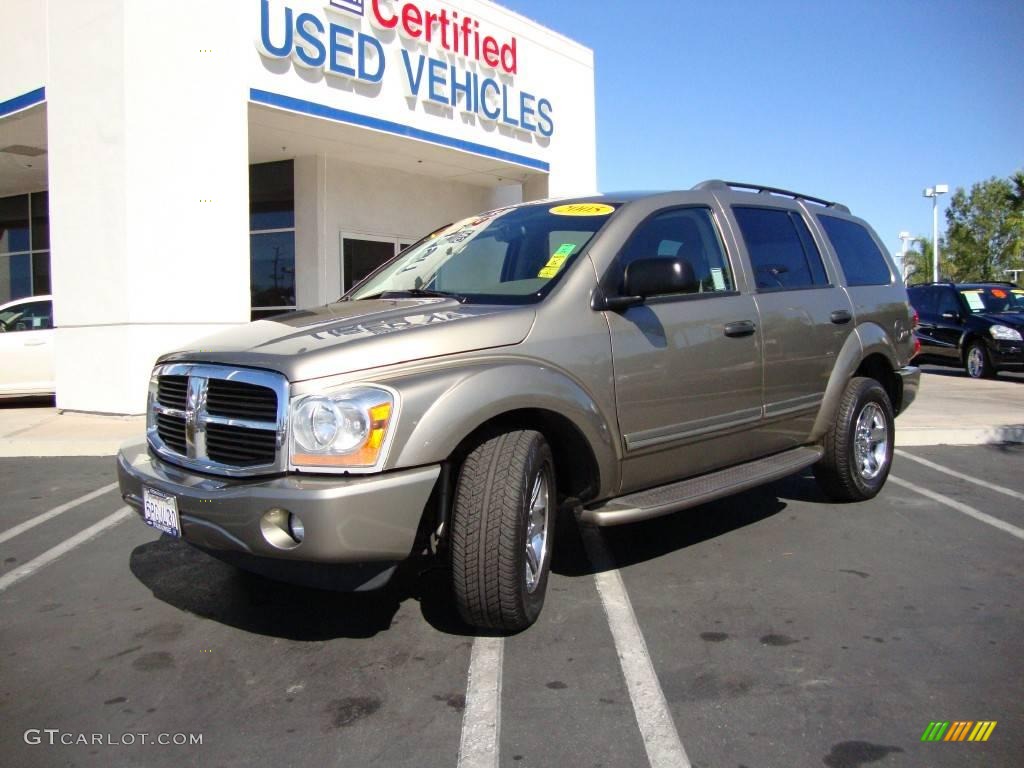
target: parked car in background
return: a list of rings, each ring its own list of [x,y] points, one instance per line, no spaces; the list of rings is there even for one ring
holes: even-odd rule
[[[910,286],[908,292],[911,303],[919,316],[919,324],[915,332],[921,346],[917,361],[964,368],[971,378],[988,378],[1003,370],[1024,371],[1024,290],[1012,283],[992,282],[988,283],[933,283]]]
[[[34,296],[20,299],[0,305],[0,397],[5,397],[54,394],[54,338],[52,300],[50,296]]]

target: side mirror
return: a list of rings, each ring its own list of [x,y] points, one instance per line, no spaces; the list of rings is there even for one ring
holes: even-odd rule
[[[624,279],[624,293],[628,296],[646,297],[683,293],[697,289],[697,282],[692,265],[688,260],[679,258],[648,258],[635,260],[626,267]]]

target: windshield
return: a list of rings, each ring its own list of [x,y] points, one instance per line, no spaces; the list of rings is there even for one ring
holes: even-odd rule
[[[979,313],[1024,312],[1024,289],[1012,287],[998,287],[973,288],[960,291],[972,313]]]
[[[582,251],[615,211],[616,206],[601,203],[547,204],[527,204],[488,212],[447,226],[433,233],[402,253],[348,293],[343,299],[353,300],[406,295],[452,295],[465,302],[523,304],[540,301],[577,258]]]

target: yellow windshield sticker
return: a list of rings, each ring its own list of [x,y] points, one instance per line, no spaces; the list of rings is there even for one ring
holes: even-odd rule
[[[615,208],[609,205],[596,203],[577,203],[557,206],[550,209],[551,214],[562,216],[606,216],[614,213]]]
[[[569,243],[561,245],[555,252],[544,267],[538,272],[538,277],[548,279],[553,278],[561,269],[569,257],[575,249],[577,245]]]

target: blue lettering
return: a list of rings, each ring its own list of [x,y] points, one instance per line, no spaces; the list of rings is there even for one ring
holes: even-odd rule
[[[552,104],[548,99],[544,98],[538,102],[539,131],[542,136],[547,137],[551,137],[554,132],[554,122],[552,116]]]
[[[488,89],[492,89],[496,99],[500,94],[500,88],[498,83],[490,77],[483,81],[480,91],[480,107],[485,117],[493,121],[498,119],[501,113],[500,109],[495,109],[493,112],[488,109],[488,102],[487,93]]]
[[[353,68],[339,62],[338,55],[352,56],[353,50],[352,46],[343,44],[339,38],[344,37],[352,38],[356,34],[351,29],[332,23],[330,27],[330,44],[329,73],[346,77],[354,77],[356,73]]]
[[[293,13],[290,8],[285,7],[285,36],[284,43],[280,46],[274,46],[270,39],[269,4],[268,0],[261,0],[261,45],[264,51],[269,55],[280,58],[288,56],[291,51],[293,42],[292,31],[293,27],[292,23]]]
[[[519,122],[510,116],[508,108],[508,98],[509,92],[507,86],[502,86],[502,121],[508,125],[515,127],[519,127]]]
[[[443,86],[447,83],[444,77],[446,66],[444,61],[431,58],[429,61],[428,84],[428,99],[440,103],[447,105],[449,102],[447,97],[440,91],[436,90],[436,86]]]
[[[316,56],[311,56],[306,47],[300,44],[295,45],[295,53],[301,63],[310,68],[322,67],[326,59],[326,49],[319,37],[315,35],[306,27],[309,23],[321,36],[325,31],[322,23],[315,15],[308,13],[301,13],[296,20],[296,36],[300,38],[316,52]]]
[[[403,48],[401,52],[410,92],[414,97],[418,97],[423,73],[425,57],[420,55],[417,61],[417,69],[415,75],[413,74],[409,52]]]
[[[465,70],[465,80],[464,85],[459,79],[457,68],[452,65],[450,74],[451,102],[452,107],[458,107],[461,93],[464,103],[462,111],[466,112],[473,112],[477,111],[474,103],[474,73]]]
[[[535,100],[534,96],[523,91],[520,95],[520,110],[522,129],[533,132],[537,130],[537,126],[528,119],[536,113],[533,106]]]
[[[385,69],[385,60],[383,48],[376,38],[360,33],[359,38],[360,53],[359,60],[359,79],[373,83],[378,83],[382,80]],[[367,60],[369,56],[368,47],[375,50],[377,67],[376,72],[370,73],[367,67]]]

